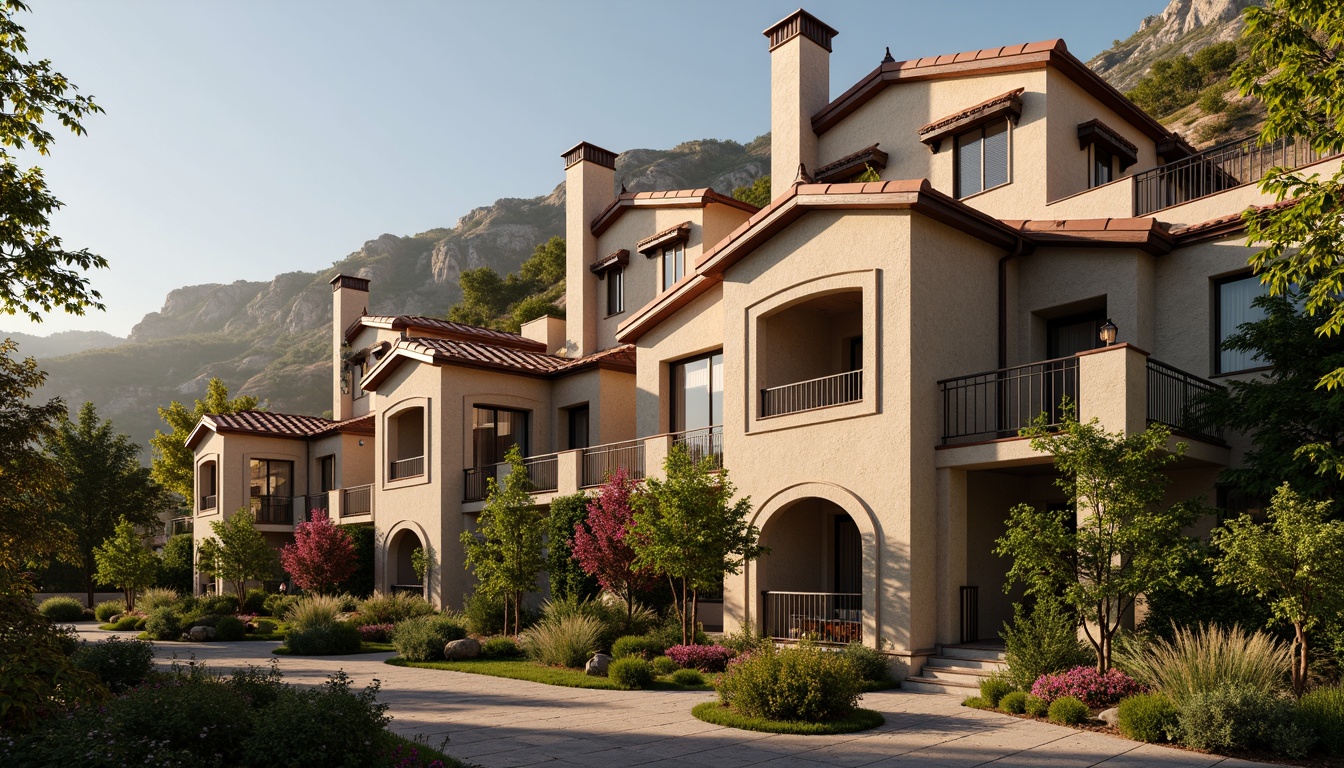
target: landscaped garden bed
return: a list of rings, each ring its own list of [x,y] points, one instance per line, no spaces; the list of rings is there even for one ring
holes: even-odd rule
[[[609,677],[587,675],[582,669],[545,666],[528,659],[479,659],[456,661],[435,661],[413,662],[400,658],[394,658],[387,661],[391,665],[453,671],[541,683],[549,685],[577,688],[619,690],[623,687]],[[701,682],[685,685],[676,682],[671,675],[655,677],[646,687],[651,690],[692,690],[707,691],[713,689],[702,677]]]

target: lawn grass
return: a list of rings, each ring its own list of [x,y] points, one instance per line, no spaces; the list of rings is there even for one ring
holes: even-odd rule
[[[763,732],[799,735],[821,735],[851,733],[871,729],[884,724],[886,718],[880,713],[872,710],[856,708],[852,714],[840,720],[824,723],[780,721],[742,715],[723,706],[716,701],[700,703],[692,709],[692,715],[701,721],[732,728]]]
[[[328,654],[331,655],[349,655],[388,652],[394,652],[396,648],[390,643],[384,643],[362,642],[359,650],[348,653],[336,654]],[[272,650],[272,654],[279,655],[292,656],[301,654],[295,654],[287,647],[282,645]]]
[[[471,768],[471,766],[447,755],[423,742],[410,739],[394,734],[390,734],[394,750],[400,747],[400,757],[404,759],[412,748],[417,752],[416,756],[419,761],[418,765],[427,765],[436,760],[442,761],[445,768]]]
[[[587,676],[582,670],[547,667],[531,660],[521,659],[500,660],[484,659],[457,661],[412,662],[399,657],[395,657],[385,662],[397,666],[446,670],[528,681],[557,686],[592,689],[622,690],[615,682],[606,677]],[[701,691],[713,690],[709,683],[696,686],[681,686],[665,676],[655,680],[649,689],[668,691],[688,690]]]

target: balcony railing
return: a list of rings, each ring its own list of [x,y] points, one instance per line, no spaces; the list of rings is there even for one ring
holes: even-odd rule
[[[682,432],[674,434],[672,440],[674,446],[680,445],[685,448],[694,462],[698,464],[706,459],[710,459],[716,468],[723,468],[723,429],[721,425],[701,429]]]
[[[494,465],[481,468],[468,468],[464,470],[464,501],[479,501],[486,498],[488,487],[488,478],[494,477]]]
[[[329,494],[325,492],[317,494],[310,494],[306,496],[304,511],[310,518],[315,510],[324,514],[330,514]]]
[[[372,485],[364,485],[343,489],[343,494],[341,514],[344,517],[373,514],[373,502]]]
[[[823,408],[859,401],[863,398],[861,369],[843,373],[761,390],[761,417],[770,417]]]
[[[583,449],[582,458],[582,479],[584,488],[603,484],[612,473],[621,468],[625,469],[630,479],[643,479],[645,475],[644,457],[645,451],[643,441],[635,440]]]
[[[391,462],[389,468],[389,480],[395,480],[402,479],[424,475],[424,456],[419,456]]]
[[[558,487],[558,456],[554,454],[525,458],[524,462],[532,492],[546,492],[555,491]]]
[[[1214,383],[1150,358],[1147,363],[1147,421],[1165,424],[1177,432],[1222,441],[1223,429],[1213,418],[1210,396],[1223,388]]]
[[[1296,168],[1323,159],[1305,139],[1284,138],[1263,146],[1254,137],[1225,143],[1186,158],[1134,175],[1135,215],[1141,216],[1242,185],[1259,181],[1273,166]]]
[[[1031,424],[1043,413],[1050,425],[1057,425],[1062,419],[1065,401],[1077,404],[1079,397],[1078,374],[1078,357],[1068,357],[942,380],[939,385],[943,395],[943,444],[956,440],[982,440],[1016,436],[1021,429]]]
[[[201,497],[200,510],[204,512],[205,511],[213,510],[217,508],[217,495],[212,495],[214,494]]]
[[[840,593],[767,591],[762,593],[763,614],[762,618],[763,634],[767,637],[783,640],[810,640],[828,643],[862,642],[863,602],[861,593]]]
[[[191,534],[193,531],[193,521],[191,517],[179,517],[171,519],[166,527],[168,536],[174,536],[182,534]]]
[[[288,525],[294,523],[293,504],[293,497],[289,496],[267,495],[265,496],[254,496],[250,498],[250,507],[255,517],[256,522],[260,524],[273,524]]]

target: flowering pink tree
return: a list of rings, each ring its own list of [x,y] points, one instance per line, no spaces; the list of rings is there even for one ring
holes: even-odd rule
[[[588,504],[586,520],[575,523],[572,547],[573,555],[585,572],[596,579],[602,587],[627,603],[627,618],[632,617],[636,595],[655,584],[655,575],[635,567],[636,554],[630,544],[633,511],[629,503],[636,486],[624,468],[619,468]]]
[[[297,525],[295,531],[295,541],[281,550],[281,562],[284,569],[299,586],[306,590],[322,593],[327,592],[350,577],[355,572],[357,557],[352,540],[341,528],[332,524],[327,514],[320,510],[312,510],[309,521]]]

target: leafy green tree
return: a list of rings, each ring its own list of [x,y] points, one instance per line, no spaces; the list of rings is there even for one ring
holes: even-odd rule
[[[78,88],[63,75],[52,70],[49,60],[29,61],[24,28],[14,18],[29,7],[19,0],[0,1],[0,101],[4,106],[0,120],[0,312],[27,315],[34,323],[42,321],[42,313],[58,308],[71,314],[82,314],[87,308],[104,309],[99,292],[92,290],[81,271],[108,266],[105,259],[84,249],[71,251],[50,231],[49,218],[63,204],[49,192],[41,168],[20,169],[9,150],[35,149],[40,155],[48,155],[55,138],[45,127],[51,119],[76,135],[85,135],[84,118],[103,111],[90,96],[78,95]]]
[[[226,385],[219,378],[211,378],[205,398],[196,400],[191,411],[175,400],[166,408],[158,408],[160,418],[167,424],[171,431],[167,433],[157,430],[150,441],[152,451],[151,476],[163,487],[189,500],[194,496],[194,454],[186,445],[187,438],[203,416],[229,414],[258,408],[258,398],[251,396],[238,396],[230,399]]]
[[[735,199],[763,209],[771,203],[770,192],[771,183],[769,174],[758,178],[749,185],[741,186],[734,189],[732,195]]]
[[[189,534],[179,534],[169,537],[159,554],[159,566],[155,586],[175,589],[182,594],[193,594],[193,537]]]
[[[1322,157],[1344,152],[1344,11],[1335,0],[1269,0],[1264,6],[1247,8],[1244,37],[1250,54],[1232,77],[1242,94],[1256,97],[1267,109],[1267,117],[1259,138],[1263,143],[1291,137],[1308,142]],[[1243,214],[1250,246],[1264,246],[1249,261],[1275,296],[1299,289],[1304,295],[1306,312],[1316,321],[1316,332],[1322,336],[1337,336],[1344,327],[1344,300],[1340,299],[1344,278],[1344,262],[1338,256],[1344,248],[1344,169],[1325,176],[1275,167],[1259,183],[1262,192],[1278,201],[1297,201],[1291,205],[1251,209]],[[1344,367],[1336,367],[1320,379],[1328,389],[1344,384]],[[1344,473],[1344,463],[1335,462],[1336,469]]]
[[[1149,71],[1127,95],[1144,110],[1159,117],[1168,115],[1194,102],[1205,88],[1225,81],[1237,59],[1238,51],[1236,42],[1227,41],[1213,44],[1201,49],[1192,56],[1180,55],[1154,62]]]
[[[552,500],[547,518],[546,546],[547,560],[547,571],[551,597],[555,600],[575,599],[580,600],[595,596],[601,591],[595,579],[586,573],[580,564],[574,559],[573,546],[576,525],[587,519],[588,494],[580,493],[558,497]]]
[[[256,530],[252,512],[245,507],[221,521],[212,521],[211,526],[214,536],[203,539],[199,545],[198,569],[203,573],[232,583],[240,604],[246,600],[247,581],[265,581],[278,573],[278,560],[276,552],[270,546],[262,533]]]
[[[563,317],[564,311],[555,303],[563,295],[566,264],[565,241],[557,236],[538,245],[531,256],[521,264],[519,273],[502,277],[492,267],[484,266],[460,273],[460,286],[464,297],[449,310],[448,319],[457,322],[515,332],[526,322],[545,315]]]
[[[1051,453],[1059,476],[1055,483],[1068,497],[1068,509],[1055,511],[1021,503],[1010,510],[1006,533],[997,542],[996,553],[1012,559],[1005,590],[1020,581],[1027,593],[1045,601],[1058,596],[1084,619],[1083,630],[1096,655],[1097,670],[1103,672],[1110,668],[1113,639],[1140,595],[1152,590],[1195,585],[1182,573],[1194,542],[1181,532],[1201,514],[1198,505],[1184,502],[1165,509],[1160,506],[1168,480],[1161,472],[1184,452],[1182,443],[1173,454],[1166,451],[1170,430],[1161,424],[1151,424],[1144,432],[1126,436],[1107,432],[1094,420],[1082,424],[1069,413],[1059,428],[1050,427],[1044,415],[1022,432],[1034,450]]]
[[[75,422],[63,416],[54,433],[45,440],[47,451],[61,466],[67,482],[61,493],[61,516],[76,534],[77,566],[81,569],[88,604],[92,606],[97,568],[94,556],[94,549],[112,534],[119,521],[124,519],[140,529],[159,526],[161,511],[168,507],[164,493],[138,461],[139,449],[126,435],[117,432],[110,421],[100,420],[93,404],[87,401],[81,408]]]
[[[521,264],[520,277],[536,290],[541,290],[556,285],[566,278],[566,244],[564,239],[555,235],[546,242],[538,245],[531,256]]]
[[[116,524],[112,535],[93,551],[97,567],[96,577],[102,583],[112,585],[123,591],[127,610],[134,610],[134,600],[137,592],[153,585],[157,574],[158,561],[153,552],[145,546],[143,538],[131,521],[123,517]]]
[[[1344,455],[1344,390],[1318,387],[1321,378],[1344,364],[1344,337],[1318,335],[1315,320],[1300,310],[1295,293],[1282,296],[1266,296],[1255,299],[1255,305],[1265,310],[1264,319],[1244,325],[1223,344],[1226,349],[1251,353],[1273,368],[1261,376],[1230,380],[1210,398],[1211,418],[1228,427],[1252,436],[1253,446],[1245,455],[1241,465],[1223,472],[1223,479],[1255,498],[1269,499],[1285,481],[1309,498],[1344,501],[1344,475],[1337,464]]]
[[[1268,602],[1274,622],[1291,624],[1294,632],[1292,681],[1295,694],[1301,697],[1307,683],[1309,654],[1308,635],[1322,620],[1338,615],[1344,608],[1344,522],[1329,520],[1332,505],[1327,502],[1313,502],[1300,496],[1285,483],[1276,494],[1268,510],[1268,525],[1258,524],[1248,516],[1233,520],[1214,532],[1213,543],[1222,553],[1215,566],[1219,582],[1255,595]]]
[[[683,644],[692,642],[697,628],[698,590],[714,588],[725,575],[740,573],[745,563],[767,552],[759,543],[760,530],[748,522],[751,506],[749,496],[734,500],[736,489],[729,479],[727,470],[717,471],[711,457],[697,464],[683,445],[673,447],[664,464],[665,479],[652,478],[646,479],[644,489],[633,497],[634,517],[632,543],[636,556],[635,565],[641,569],[667,575],[673,592],[675,609],[681,625]]]
[[[546,526],[543,513],[536,507],[530,492],[531,486],[521,452],[516,445],[505,455],[510,471],[501,485],[495,478],[488,479],[487,498],[478,519],[476,532],[464,531],[460,538],[466,553],[465,566],[473,571],[478,581],[477,590],[489,597],[502,598],[505,602],[505,634],[509,633],[508,608],[513,608],[513,633],[521,631],[521,608],[524,595],[535,590],[538,576],[546,564],[543,549]]]

